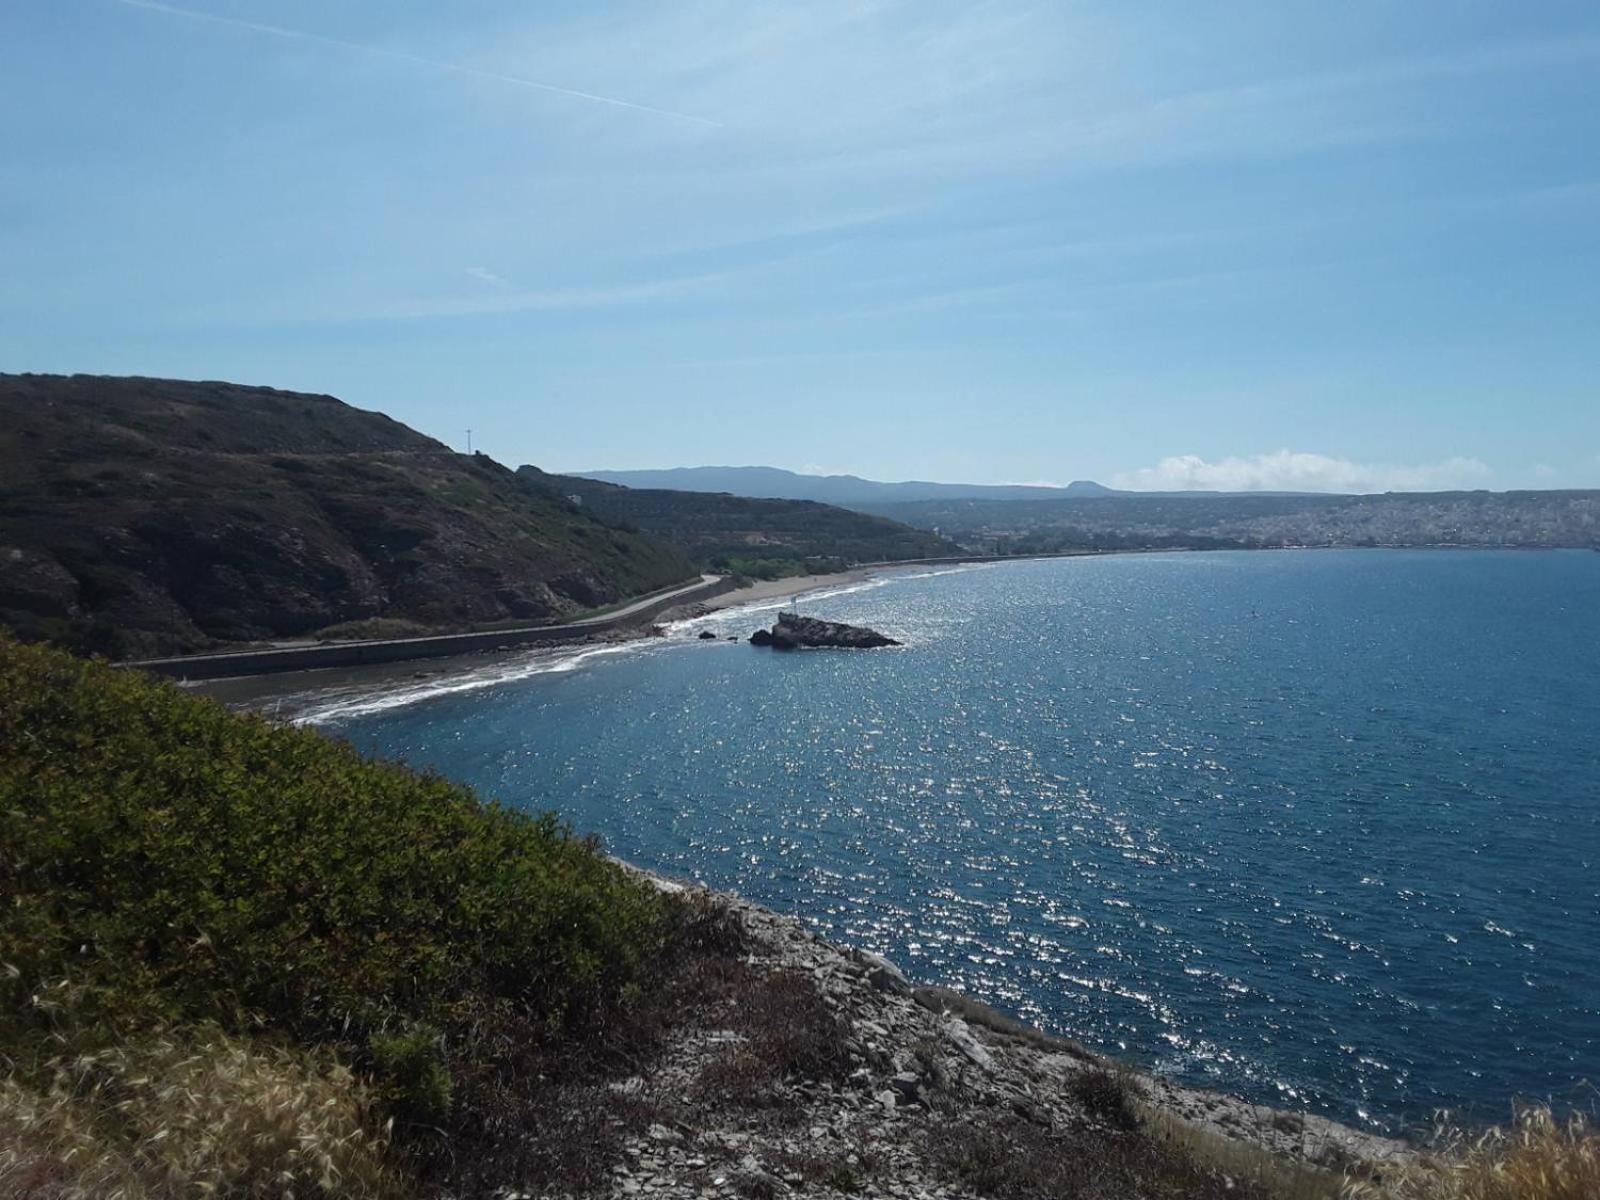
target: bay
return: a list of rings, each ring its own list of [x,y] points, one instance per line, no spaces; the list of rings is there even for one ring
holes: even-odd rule
[[[888,954],[919,980],[957,987],[1035,1023],[1187,1081],[1388,1129],[1423,1120],[1440,1107],[1497,1120],[1515,1095],[1580,1100],[1582,1081],[1600,1077],[1600,553],[1354,550],[1123,555],[901,572],[798,599],[804,613],[870,625],[906,643],[893,651],[776,653],[732,643],[774,615],[746,607],[673,628],[670,638],[515,665],[313,715],[365,750],[436,769],[512,806],[555,810],[620,856],[803,916],[826,936]]]

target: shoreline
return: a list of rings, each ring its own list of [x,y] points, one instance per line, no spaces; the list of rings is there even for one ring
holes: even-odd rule
[[[1345,550],[1433,550],[1580,549],[1500,546],[1440,546],[1371,546],[1241,547],[1204,551],[1181,548],[1073,550],[1042,554],[998,556],[984,555],[865,564],[840,572],[754,582],[747,586],[662,611],[651,624],[592,633],[575,632],[571,638],[549,640],[534,647],[504,646],[429,659],[406,659],[367,665],[311,668],[272,674],[229,676],[180,682],[180,686],[211,696],[229,707],[251,711],[267,711],[290,718],[313,706],[318,697],[330,693],[356,693],[365,688],[381,689],[485,671],[496,664],[556,662],[586,649],[603,650],[659,635],[658,628],[745,606],[753,606],[834,587],[847,586],[921,567],[960,568],[1057,559],[1176,553],[1249,553],[1265,551]]]
[[[1359,1128],[1309,1110],[1285,1109],[1163,1077],[1133,1063],[1039,1029],[951,988],[923,984],[877,953],[829,940],[811,928],[803,917],[780,912],[739,896],[613,858],[620,867],[665,892],[700,895],[732,914],[751,938],[749,962],[765,972],[796,972],[820,982],[831,1006],[869,1036],[868,1057],[878,1061],[875,1071],[858,1071],[851,1081],[871,1102],[853,1105],[849,1095],[826,1091],[810,1096],[803,1125],[831,1132],[862,1109],[874,1116],[873,1140],[907,1146],[906,1128],[931,1117],[923,1093],[955,1078],[963,1110],[1007,1109],[1038,1125],[1081,1102],[1072,1084],[1085,1072],[1107,1071],[1124,1080],[1134,1103],[1147,1114],[1151,1129],[1196,1146],[1216,1163],[1248,1169],[1251,1153],[1318,1171],[1372,1178],[1420,1160],[1421,1148],[1405,1137]]]
[[[343,695],[355,702],[393,696],[397,708],[452,691],[487,687],[573,667],[588,657],[619,651],[660,634],[657,627],[643,627],[536,649],[510,649],[450,658],[430,666],[409,662],[202,681],[187,686],[231,706],[292,721]],[[1213,1136],[1322,1167],[1361,1162],[1388,1167],[1409,1160],[1418,1150],[1405,1138],[1365,1129],[1308,1111],[1287,1110],[1169,1078],[1122,1059],[1090,1050],[1089,1058],[1131,1073],[1145,1102],[1169,1118]],[[891,963],[888,968],[907,983],[907,995],[945,1024],[957,1022],[995,1050],[1004,1048],[1021,1062],[1040,1056],[1055,1062],[1077,1044],[951,989],[906,977]],[[675,625],[837,587],[846,587],[928,566],[988,565],[982,559],[947,562],[874,565],[840,572],[764,581],[660,614],[662,623]],[[815,933],[803,917],[766,908],[735,893],[713,890],[698,882],[664,875],[626,860],[614,861],[661,887],[706,892],[771,932],[782,929],[781,942],[810,944],[812,954],[832,962],[858,962],[869,953]],[[485,676],[497,664],[513,668],[503,676]],[[439,686],[454,676],[462,680],[460,689]],[[693,633],[678,633],[674,641],[694,640]],[[407,696],[420,685],[427,695]]]
[[[884,564],[850,569],[842,572],[791,577],[769,581],[755,581],[748,587],[738,589],[697,603],[698,607],[713,611],[720,611],[770,600],[786,598],[811,591],[863,582],[887,571],[893,570],[902,564]]]
[[[567,669],[590,656],[618,651],[637,642],[662,637],[664,627],[716,613],[866,581],[895,570],[896,564],[764,581],[663,611],[652,624],[583,635],[534,647],[505,647],[433,660],[406,660],[380,664],[321,668],[190,681],[179,686],[217,700],[230,708],[264,713],[274,718],[294,721],[343,701],[352,706],[393,698],[395,708],[422,700],[427,695],[484,686]],[[452,677],[461,681],[460,689],[449,686]],[[501,676],[493,673],[496,666],[507,668]]]

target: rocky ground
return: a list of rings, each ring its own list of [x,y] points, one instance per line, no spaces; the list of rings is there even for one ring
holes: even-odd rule
[[[798,921],[731,897],[714,897],[740,930],[739,981],[671,1032],[646,1071],[607,1084],[614,1094],[642,1105],[610,1167],[609,1195],[638,1197],[842,1195],[901,1197],[1032,1196],[1332,1196],[1345,1173],[1377,1175],[1414,1154],[1407,1146],[1310,1116],[1273,1110],[1132,1073],[1066,1040],[1047,1036],[948,990],[916,986],[885,959],[825,943]],[[650,876],[663,889],[685,886]]]

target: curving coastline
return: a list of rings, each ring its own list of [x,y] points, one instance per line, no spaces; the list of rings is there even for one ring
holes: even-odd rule
[[[282,719],[299,720],[308,714],[341,715],[369,701],[379,707],[397,706],[444,691],[466,690],[530,675],[570,670],[591,656],[612,654],[675,623],[735,608],[773,606],[798,595],[864,583],[887,573],[887,567],[755,582],[743,588],[720,586],[652,608],[647,614],[593,628],[574,626],[546,627],[549,634],[533,644],[519,645],[503,636],[477,635],[479,649],[458,649],[429,663],[402,656],[388,661],[326,658],[322,664],[266,673],[188,677],[182,684],[235,708],[261,711]]]

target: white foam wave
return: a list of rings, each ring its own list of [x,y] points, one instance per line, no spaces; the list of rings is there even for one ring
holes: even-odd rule
[[[374,690],[371,686],[337,690],[312,697],[292,718],[295,724],[330,725],[447,696],[479,690],[540,676],[575,671],[594,660],[644,652],[683,642],[681,638],[663,641],[653,638],[595,647],[538,650],[465,671]],[[726,628],[754,613],[778,611],[793,607],[797,598],[808,603],[872,591],[900,581],[920,580],[980,569],[999,564],[967,564],[916,572],[890,571],[848,583],[824,586],[783,597],[737,605],[664,625],[668,635],[703,627]]]
[[[902,581],[919,580],[983,569],[1001,564],[980,563],[960,565],[918,572],[891,569],[862,580],[836,585],[822,585],[817,588],[770,599],[737,604],[703,615],[669,623],[665,628],[673,630],[724,624],[747,614],[780,611],[795,607],[797,600],[808,603],[875,590]]]
[[[657,643],[652,640],[553,652],[546,650],[439,678],[399,686],[375,692],[369,689],[328,694],[313,701],[293,717],[295,724],[318,725],[333,724],[446,696],[483,689],[547,674],[567,673],[578,669],[591,660],[653,649]]]

